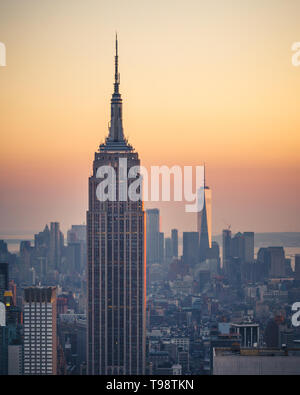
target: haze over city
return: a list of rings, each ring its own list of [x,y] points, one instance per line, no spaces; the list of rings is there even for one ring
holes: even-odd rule
[[[0,376],[97,376],[97,389],[111,391],[168,390],[202,390],[204,376],[229,375],[300,375],[300,133],[299,93],[300,89],[300,2],[295,0],[84,0],[0,0],[0,186]]]
[[[94,0],[80,1],[33,1],[2,0],[0,4],[0,39],[7,47],[7,66],[0,70],[0,121],[2,133],[0,163],[1,203],[0,207],[1,233],[37,231],[50,221],[59,221],[64,231],[73,223],[84,223],[87,206],[87,181],[94,152],[107,134],[107,125],[109,120],[114,34],[118,30],[120,46],[121,88],[124,101],[124,131],[130,142],[139,152],[143,165],[200,165],[205,161],[207,166],[207,182],[212,190],[212,234],[220,234],[223,228],[231,224],[234,230],[245,229],[257,232],[299,231],[300,164],[299,105],[300,69],[291,65],[291,44],[300,39],[299,22],[300,3],[296,0],[285,2],[280,0],[243,2],[237,1],[130,1],[99,2]],[[162,231],[168,232],[175,227],[183,231],[196,230],[196,217],[185,213],[183,203],[146,203],[146,208],[157,207],[161,210]]]

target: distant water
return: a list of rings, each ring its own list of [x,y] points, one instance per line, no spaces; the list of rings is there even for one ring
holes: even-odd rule
[[[286,258],[292,259],[291,260],[291,265],[294,271],[295,261],[295,255],[298,254],[300,255],[300,247],[287,247],[283,246],[284,248]],[[254,255],[256,259],[257,258],[257,254],[260,247],[255,247],[254,251]],[[220,255],[222,259],[222,247],[220,247]],[[265,247],[267,247],[266,245]]]
[[[20,242],[26,240],[31,241],[32,246],[34,242],[34,234],[38,233],[37,231],[35,232],[27,232],[11,234],[0,234],[0,240],[4,240],[8,245],[8,250],[12,253],[19,252]],[[283,246],[285,251],[286,257],[292,259],[292,266],[294,266],[294,257],[296,254],[300,254],[300,245],[291,247],[292,246],[284,246],[284,242],[284,240],[281,240],[282,243],[276,244],[279,246]],[[261,246],[265,247],[275,244],[268,241],[264,243],[261,242],[259,243],[260,247],[255,247],[255,258],[258,251]],[[179,253],[182,254],[182,240],[180,237],[179,242]],[[220,250],[220,254],[222,257],[222,244],[221,240],[217,240],[219,242]],[[291,235],[300,235],[295,233]],[[268,233],[264,235],[269,235]],[[217,237],[212,238],[217,239]]]
[[[7,244],[9,252],[14,253],[19,252],[20,242],[23,241],[28,240],[26,241],[31,241],[32,246],[33,245],[34,239],[34,233],[29,233],[23,234],[25,233],[21,234],[0,234],[0,240],[4,240]]]

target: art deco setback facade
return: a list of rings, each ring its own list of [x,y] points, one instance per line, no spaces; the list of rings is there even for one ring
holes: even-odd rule
[[[126,374],[145,374],[145,274],[145,216],[142,200],[132,201],[127,197],[121,201],[119,194],[119,186],[121,182],[119,178],[120,160],[127,159],[127,172],[134,166],[140,166],[140,160],[138,155],[124,137],[122,122],[122,100],[119,91],[118,56],[116,39],[115,74],[114,91],[111,102],[111,119],[108,137],[95,154],[92,175],[89,179],[89,208],[87,214],[87,241],[88,325],[87,348],[88,374],[109,374],[113,375]],[[101,180],[97,176],[97,171],[102,166],[110,166],[115,170],[116,178],[116,201],[100,201],[97,196],[97,188]],[[126,181],[127,187],[136,179]]]

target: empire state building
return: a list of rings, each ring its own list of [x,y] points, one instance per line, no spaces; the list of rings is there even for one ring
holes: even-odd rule
[[[119,165],[125,161],[127,175],[131,168],[140,166],[140,160],[138,154],[128,142],[124,136],[122,118],[122,98],[119,92],[120,78],[118,70],[118,41],[116,36],[116,45],[114,90],[111,101],[111,117],[108,136],[95,154],[92,174],[89,179],[89,207],[87,213],[87,309],[88,321],[87,344],[87,364],[88,374],[95,375],[103,374],[112,375],[130,375],[145,374],[145,315],[146,299],[145,236],[145,216],[142,198],[134,200],[121,196],[122,189],[118,187],[125,181],[119,176],[125,168]],[[105,177],[99,179],[99,169],[104,166],[114,169],[116,176],[115,199],[99,200],[97,192],[100,183]],[[126,191],[135,178],[126,177],[125,186]]]

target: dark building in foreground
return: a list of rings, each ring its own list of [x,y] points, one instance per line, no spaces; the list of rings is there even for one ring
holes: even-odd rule
[[[214,348],[213,353],[213,374],[216,375],[300,375],[300,355],[299,350],[293,349],[276,349],[268,348],[264,349],[250,348],[245,349],[219,348]]]
[[[57,328],[56,291],[56,287],[29,287],[24,290],[24,375],[57,375]]]
[[[22,353],[23,349],[22,344],[22,320],[21,309],[14,305],[14,299],[12,291],[8,289],[9,285],[8,270],[8,264],[4,263],[0,263],[0,375],[20,375],[23,371],[23,357]]]
[[[116,375],[127,374],[135,375],[145,373],[145,281],[146,276],[144,236],[145,218],[142,199],[132,200],[124,191],[136,178],[126,178],[127,174],[135,165],[137,170],[141,162],[138,155],[124,137],[122,122],[122,100],[119,91],[118,56],[116,39],[115,74],[114,92],[111,101],[111,119],[108,136],[95,155],[92,175],[89,179],[89,208],[87,214],[87,264],[88,300],[87,363],[87,373],[95,375],[102,374]],[[101,178],[97,177],[102,166],[108,166],[115,169],[116,179],[115,198],[104,201],[98,198],[97,191]],[[127,161],[127,170],[122,164]]]
[[[8,291],[8,271],[9,271],[8,267],[8,263],[4,262],[0,263],[0,302],[4,302],[4,293],[7,289]]]

